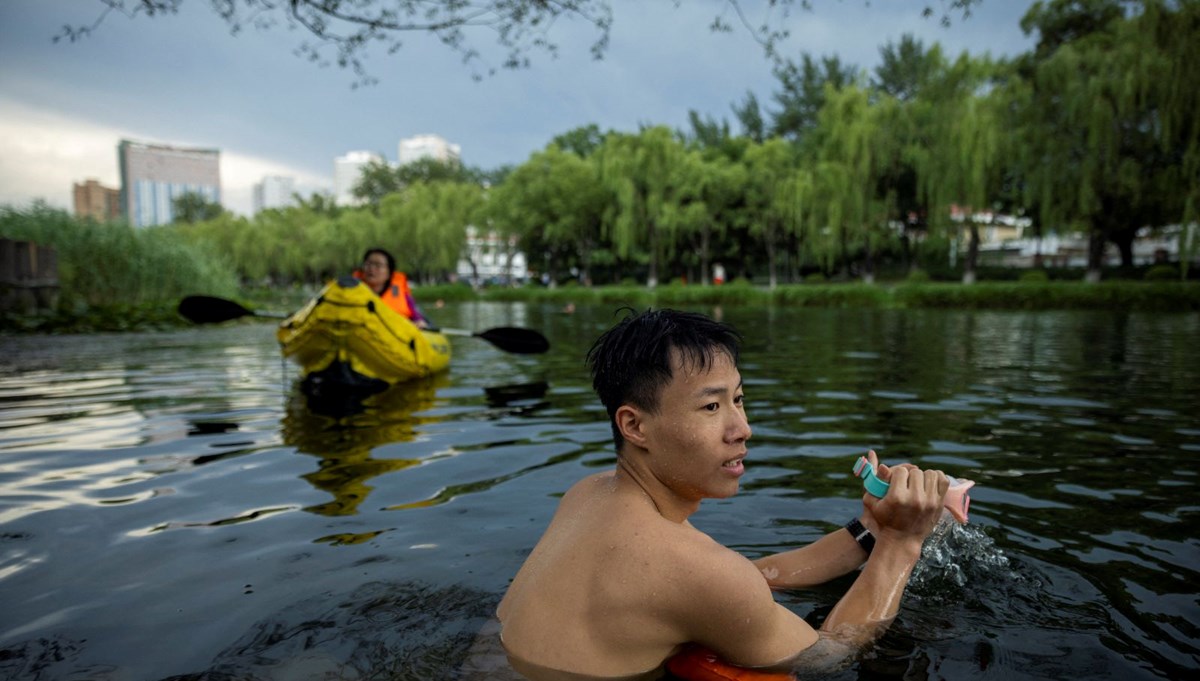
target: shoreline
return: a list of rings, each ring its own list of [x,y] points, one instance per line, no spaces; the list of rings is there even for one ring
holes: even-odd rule
[[[1200,282],[1148,282],[1118,280],[1094,283],[1076,281],[943,283],[937,282],[788,284],[770,288],[743,283],[707,286],[673,283],[651,289],[643,286],[578,286],[473,289],[464,284],[414,287],[414,298],[428,310],[438,302],[486,301],[566,305],[615,304],[648,306],[743,305],[822,308],[1003,310],[1026,311],[1072,310],[1097,310],[1172,313],[1200,312]],[[177,300],[34,312],[0,312],[0,335],[97,333],[164,330],[194,326],[176,313]],[[255,309],[293,309],[308,298],[299,290],[279,291],[258,289],[243,292],[242,300],[251,300]]]

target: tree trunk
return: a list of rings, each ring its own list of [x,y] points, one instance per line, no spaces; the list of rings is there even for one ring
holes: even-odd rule
[[[850,265],[848,251],[848,243],[846,230],[844,228],[840,230],[839,238],[841,255],[841,272],[840,279],[847,280],[850,276]]]
[[[1107,240],[1102,232],[1094,228],[1089,236],[1088,255],[1088,269],[1084,280],[1089,283],[1098,283],[1101,279],[1105,248]]]
[[[971,221],[968,228],[968,246],[966,256],[964,260],[963,284],[973,284],[976,280],[976,267],[978,259],[979,243],[979,236],[978,225]]]
[[[593,283],[590,272],[591,248],[585,245],[579,247],[579,254],[582,282],[585,287],[591,287]]]
[[[773,239],[768,239],[767,248],[769,272],[769,289],[774,290],[777,286],[776,257],[776,247]]]
[[[1130,268],[1134,265],[1133,258],[1133,244],[1135,233],[1128,230],[1124,230],[1116,233],[1112,239],[1113,243],[1117,246],[1120,254],[1122,268]]]
[[[658,282],[658,236],[656,226],[652,224],[649,227],[649,260],[647,286],[652,289],[656,287]]]
[[[863,274],[863,279],[864,283],[873,284],[875,280],[874,263],[874,256],[870,239],[869,234],[865,241],[864,263]]]

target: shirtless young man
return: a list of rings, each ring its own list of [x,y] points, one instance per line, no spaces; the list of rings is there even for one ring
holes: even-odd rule
[[[850,532],[838,530],[805,547],[752,561],[723,546],[687,522],[704,498],[728,498],[737,492],[751,432],[745,412],[742,380],[737,367],[739,336],[729,327],[698,314],[658,310],[631,315],[601,336],[588,354],[595,389],[609,413],[618,455],[616,469],[584,478],[565,494],[547,530],[514,579],[497,610],[502,640],[514,668],[536,681],[583,677],[654,678],[667,659],[688,643],[702,644],[730,663],[747,667],[808,667],[817,656],[847,655],[875,638],[894,617],[923,542],[940,517],[948,481],[940,471],[923,471],[911,466],[878,469],[892,487],[883,499],[865,496],[861,523],[873,533],[876,543],[869,554]],[[818,631],[773,599],[772,590],[813,586],[857,569],[865,563],[861,573]]]

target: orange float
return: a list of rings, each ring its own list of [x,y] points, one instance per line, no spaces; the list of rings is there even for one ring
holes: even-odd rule
[[[669,659],[666,666],[672,674],[686,681],[795,681],[795,677],[788,673],[736,666],[722,661],[716,653],[699,646],[690,646]]]

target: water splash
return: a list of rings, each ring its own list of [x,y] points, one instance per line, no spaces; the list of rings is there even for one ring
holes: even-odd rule
[[[1009,558],[979,526],[959,524],[948,513],[944,513],[937,526],[924,543],[921,557],[914,569],[909,582],[910,588],[924,595],[933,595],[945,588],[953,588],[956,592],[971,583],[982,581],[988,584],[1020,581],[1024,579],[1012,566]]]

